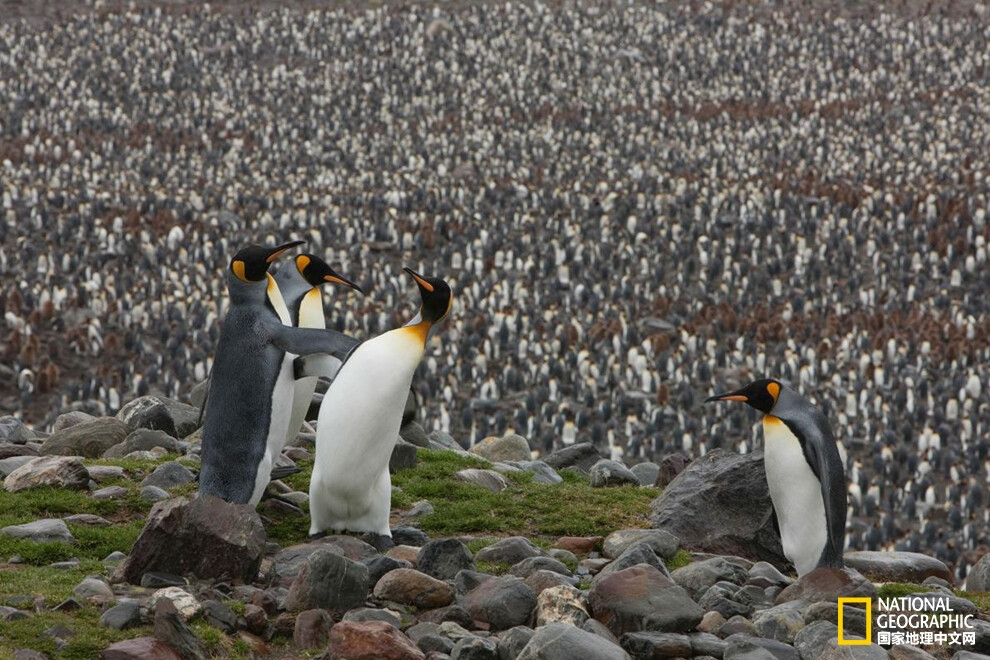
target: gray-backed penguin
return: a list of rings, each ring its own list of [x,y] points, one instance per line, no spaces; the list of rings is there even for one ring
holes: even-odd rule
[[[847,504],[844,470],[832,432],[823,413],[792,389],[773,379],[763,379],[755,381],[736,391],[710,397],[707,401],[742,401],[763,413],[765,470],[771,498],[778,520],[784,554],[794,565],[800,577],[820,566],[842,567]]]
[[[328,283],[343,285],[364,293],[358,285],[342,277],[318,256],[311,254],[300,254],[295,257],[292,264],[279,269],[274,276],[288,313],[288,325],[303,328],[326,329],[326,324],[322,297],[321,286]],[[277,449],[275,456],[293,439],[299,431],[309,408],[317,385],[317,377],[309,377],[283,383],[280,379],[279,386],[293,387],[291,416],[284,441]],[[291,363],[297,356],[287,352],[283,360]],[[291,374],[291,364],[287,372]]]
[[[391,485],[388,464],[397,437],[412,378],[422,358],[430,333],[449,313],[452,303],[451,289],[442,279],[423,277],[407,268],[419,288],[422,304],[416,316],[402,327],[382,334],[359,345],[340,369],[322,402],[318,419],[315,463],[310,485],[311,536],[330,530],[360,532],[391,538],[389,524]],[[296,360],[296,376],[320,375],[320,359]]]
[[[301,355],[321,353],[343,360],[358,342],[342,334],[328,330],[292,328],[285,325],[287,310],[274,279],[268,272],[269,265],[283,252],[303,242],[297,241],[272,248],[253,245],[239,251],[233,258],[228,269],[228,287],[230,306],[221,329],[211,375],[202,438],[200,493],[214,495],[231,502],[257,504],[268,482],[274,458],[272,448],[284,442],[291,411],[293,386],[276,387],[278,380],[293,379],[292,365],[282,363],[285,352]]]

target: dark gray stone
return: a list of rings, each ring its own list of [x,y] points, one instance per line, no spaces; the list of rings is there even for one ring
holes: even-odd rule
[[[560,470],[569,467],[574,467],[584,474],[588,474],[592,466],[602,458],[597,449],[590,443],[579,443],[556,451],[547,456],[543,461],[556,470]]]
[[[207,656],[206,650],[202,642],[185,622],[173,603],[168,598],[161,598],[156,602],[154,617],[154,637],[163,642],[174,649],[184,660],[205,660]]]
[[[180,576],[170,573],[155,571],[151,571],[141,575],[140,586],[150,588],[162,588],[172,586],[187,586],[189,581]]]
[[[474,589],[482,583],[495,577],[491,574],[470,570],[462,570],[455,575],[454,582],[455,590],[458,595],[463,595]]]
[[[513,576],[505,576],[485,581],[463,596],[460,603],[471,615],[475,619],[489,623],[493,630],[504,630],[528,622],[531,614],[536,605],[536,596],[525,582]]]
[[[526,646],[535,634],[534,630],[525,626],[517,626],[510,629],[500,636],[498,642],[498,656],[499,660],[517,660],[518,656]]]
[[[120,458],[134,451],[149,451],[155,448],[160,447],[171,453],[183,453],[181,444],[173,437],[161,430],[155,430],[144,428],[138,428],[129,434],[123,442],[108,449],[103,456],[110,458]]]
[[[490,562],[503,562],[514,565],[527,558],[547,555],[544,551],[534,545],[526,538],[517,536],[503,539],[478,551],[475,556],[475,560]]]
[[[195,474],[182,464],[174,461],[170,461],[160,465],[149,475],[141,482],[141,486],[155,486],[160,488],[167,489],[195,481]]]
[[[130,431],[129,427],[119,420],[109,417],[101,417],[55,432],[42,443],[40,454],[47,455],[80,456],[91,458],[99,458],[110,448],[123,442]]]
[[[391,571],[401,568],[412,568],[409,562],[397,560],[393,558],[382,555],[360,560],[367,568],[369,573],[368,581],[371,586],[375,585],[384,575]]]
[[[660,475],[660,465],[650,462],[643,462],[630,467],[630,471],[636,476],[639,481],[640,485],[650,487],[655,486]]]
[[[74,543],[75,539],[62,519],[42,519],[33,522],[9,526],[0,529],[0,536],[8,536],[13,538],[29,540],[38,543],[50,543],[55,542]]]
[[[623,634],[620,639],[621,647],[637,658],[689,657],[692,653],[690,640],[686,634],[678,633],[648,632],[634,632]]]
[[[650,545],[644,542],[640,542],[626,548],[620,556],[606,566],[593,578],[593,582],[613,573],[642,564],[646,564],[655,568],[665,577],[670,578],[670,574],[662,561],[655,553]]]
[[[829,640],[838,636],[838,630],[836,624],[823,620],[818,620],[810,623],[800,630],[795,637],[793,644],[798,651],[802,660],[818,660]]]
[[[322,609],[317,608],[304,611],[298,614],[295,620],[293,632],[293,641],[296,646],[302,649],[322,648],[326,646],[333,623],[329,613]]]
[[[622,648],[597,635],[566,623],[554,622],[540,627],[520,653],[517,660],[628,660],[629,656]]]
[[[285,604],[286,610],[297,611],[319,608],[325,609],[335,615],[341,615],[351,609],[363,605],[369,591],[367,566],[344,557],[325,548],[321,548],[312,553],[300,569],[289,591]]]
[[[456,645],[450,640],[437,634],[427,634],[419,637],[418,639],[414,640],[418,648],[425,653],[436,652],[450,654]]]
[[[343,621],[378,621],[386,623],[397,629],[401,629],[403,626],[402,618],[394,612],[386,609],[377,609],[369,607],[361,607],[349,611],[340,619]]]
[[[726,639],[727,645],[723,654],[723,660],[778,660],[801,660],[798,651],[793,647],[778,641],[748,636],[741,634],[734,634]]]
[[[779,536],[774,527],[772,506],[764,470],[762,450],[742,455],[717,449],[695,460],[668,485],[664,491],[652,504],[651,521],[654,527],[665,529],[676,536],[685,547],[722,555],[738,555],[755,560],[764,560],[784,569],[790,565],[783,553]]]
[[[140,415],[141,411],[151,408],[158,404],[163,405],[174,423],[176,438],[184,438],[198,429],[198,421],[200,417],[200,408],[196,406],[191,406],[163,396],[152,395],[138,398],[125,405],[117,414],[117,418],[123,421],[133,428],[137,428],[141,419]]]
[[[745,583],[748,578],[747,570],[721,557],[715,557],[706,560],[693,562],[685,566],[674,570],[671,574],[673,580],[688,591],[695,598],[700,598],[711,586],[720,581],[726,581],[739,586]]]
[[[229,634],[234,634],[237,629],[237,616],[230,607],[221,602],[214,600],[207,600],[202,603],[202,612],[205,619],[209,624]]]
[[[430,541],[429,535],[416,528],[408,526],[399,526],[390,530],[392,537],[392,541],[397,545],[404,545],[417,547],[421,547]]]
[[[647,565],[638,565],[605,576],[593,582],[588,598],[589,612],[618,636],[628,632],[650,631],[667,632],[686,632],[694,629],[703,618],[704,612],[690,597],[684,589],[675,584],[654,567]]]
[[[551,467],[543,461],[535,460],[529,461],[509,461],[506,463],[513,466],[534,474],[533,481],[550,485],[555,485],[563,482],[563,478]]]
[[[450,654],[451,660],[498,660],[497,646],[495,642],[486,638],[474,637],[466,637],[457,641]]]
[[[112,628],[118,630],[123,630],[142,625],[142,621],[140,609],[140,604],[134,600],[127,599],[120,602],[107,610],[100,616],[100,625]]]
[[[542,570],[546,570],[566,576],[570,577],[572,574],[570,570],[566,565],[559,561],[550,557],[530,557],[519,562],[511,567],[510,572],[517,577],[527,578],[537,571]]]
[[[6,441],[18,444],[22,444],[35,439],[35,433],[19,419],[12,416],[4,416],[0,418],[0,440]]]
[[[389,462],[389,473],[394,473],[401,470],[414,468],[417,463],[417,446],[399,440],[393,448]]]
[[[460,570],[475,570],[475,564],[472,554],[465,544],[456,539],[444,539],[431,541],[422,546],[417,559],[417,569],[433,577],[444,580],[452,580]]]
[[[845,564],[875,582],[892,582],[919,583],[929,577],[936,577],[949,581],[953,580],[952,574],[944,563],[937,559],[920,553],[885,551],[881,552],[867,551],[845,552],[844,559]]]
[[[606,459],[602,459],[593,465],[589,473],[589,479],[591,487],[598,487],[632,485],[639,485],[639,480],[633,473],[620,462]]]

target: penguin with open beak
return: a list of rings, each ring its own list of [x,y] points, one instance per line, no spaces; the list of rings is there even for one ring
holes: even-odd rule
[[[257,505],[269,481],[272,465],[286,436],[291,412],[294,377],[292,363],[283,359],[286,353],[298,355],[323,354],[341,362],[358,342],[340,333],[329,330],[292,328],[285,324],[291,320],[278,287],[268,268],[280,256],[303,241],[295,241],[274,247],[252,245],[237,252],[231,261],[228,270],[229,308],[221,329],[211,374],[201,444],[200,494],[218,496],[229,502]]]
[[[844,469],[832,432],[824,414],[794,390],[773,379],[761,379],[735,391],[710,397],[706,402],[723,401],[743,402],[763,413],[765,470],[771,498],[778,519],[784,555],[793,563],[800,577],[820,566],[842,567],[847,505]]]
[[[377,548],[391,545],[390,521],[391,485],[388,464],[396,442],[412,378],[423,357],[428,339],[439,323],[449,314],[453,300],[450,288],[444,280],[423,276],[407,268],[419,290],[421,303],[418,313],[403,326],[363,342],[353,352],[340,369],[322,401],[318,418],[315,462],[310,484],[311,535],[318,535],[331,530],[367,533]],[[320,371],[325,360],[300,358],[296,360],[296,377],[327,376]]]

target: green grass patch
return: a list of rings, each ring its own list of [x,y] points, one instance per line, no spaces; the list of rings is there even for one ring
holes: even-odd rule
[[[281,481],[296,491],[307,493],[309,492],[309,483],[314,463],[314,459],[299,459],[296,463],[299,468],[301,468],[301,472],[285,477]]]
[[[428,499],[435,508],[435,513],[420,519],[421,528],[428,533],[443,535],[486,532],[502,535],[522,534],[537,541],[542,537],[604,535],[616,529],[648,527],[649,502],[661,492],[654,488],[590,488],[582,475],[563,471],[564,482],[556,485],[535,483],[531,473],[515,473],[507,475],[512,485],[498,494],[481,487],[456,481],[452,476],[461,469],[485,467],[481,461],[449,452],[420,449],[418,467],[393,474],[393,483],[404,491],[392,499],[394,508],[402,508],[422,499]]]
[[[13,649],[26,648],[42,652],[53,658],[64,660],[91,660],[99,657],[100,651],[117,641],[151,634],[151,627],[142,627],[119,631],[98,625],[100,611],[95,608],[85,608],[70,614],[51,612],[40,613],[28,618],[5,623],[0,634],[0,659],[13,658]],[[59,652],[54,639],[41,635],[44,631],[56,625],[62,625],[74,631],[75,635],[68,639],[66,644]]]
[[[16,605],[7,598],[27,596],[32,597],[44,597],[49,606],[54,606],[72,595],[72,590],[86,577],[91,575],[106,576],[109,568],[97,561],[81,561],[78,567],[69,569],[60,569],[42,566],[19,565],[6,567],[0,570],[0,603]]]
[[[668,560],[664,560],[665,567],[670,571],[683,567],[691,563],[691,554],[687,551],[683,549],[678,549],[674,556]]]
[[[493,575],[501,575],[508,574],[512,566],[507,562],[497,562],[477,561],[476,565],[478,572],[487,573]]]
[[[955,590],[955,594],[960,597],[970,601],[979,609],[981,613],[986,614],[990,613],[990,592],[969,592],[962,590]]]
[[[877,598],[895,598],[917,593],[927,593],[929,589],[919,584],[890,582],[881,585],[877,590]]]
[[[150,460],[138,459],[114,458],[105,458],[89,459],[84,461],[84,465],[92,465],[115,466],[121,467],[127,472],[132,475],[143,474],[149,474],[155,470],[160,464],[170,461],[176,461],[182,457],[178,454],[167,453],[159,458]]]

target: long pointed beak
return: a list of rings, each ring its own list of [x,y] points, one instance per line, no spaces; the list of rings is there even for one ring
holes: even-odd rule
[[[271,249],[270,253],[266,258],[266,263],[270,264],[285,252],[290,249],[305,243],[303,240],[296,240],[276,247]]]
[[[747,402],[748,400],[748,396],[734,393],[726,393],[706,398],[705,403],[720,401],[734,401]]]
[[[433,292],[435,287],[431,284],[420,275],[410,268],[406,267],[403,270],[412,276],[416,282],[420,287],[428,292]]]
[[[365,294],[364,290],[357,284],[338,275],[338,274],[334,272],[324,276],[324,280],[328,282],[338,284],[349,287],[359,292],[363,295]]]

